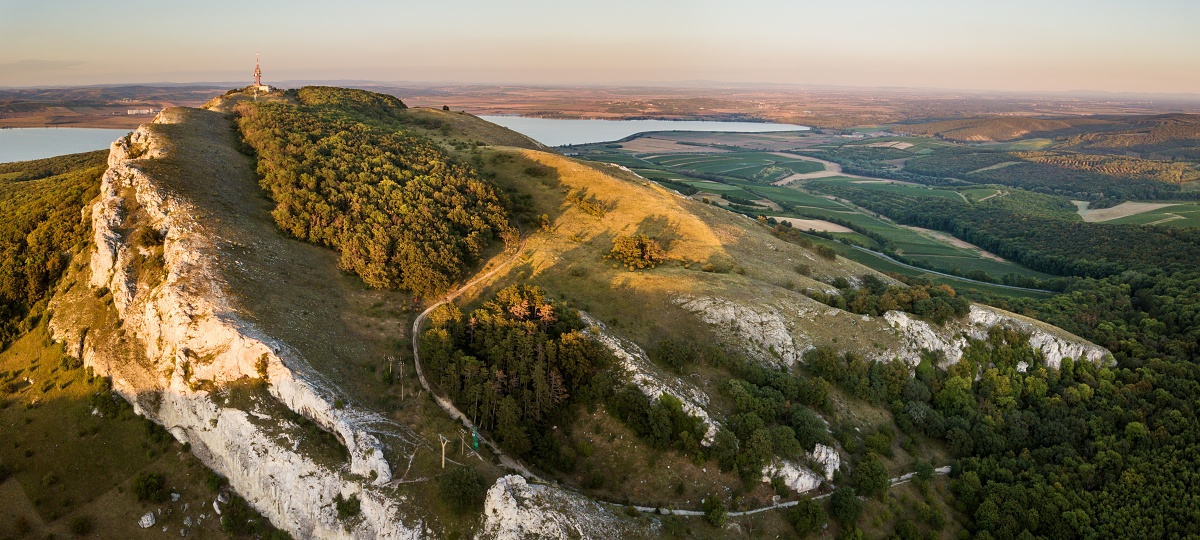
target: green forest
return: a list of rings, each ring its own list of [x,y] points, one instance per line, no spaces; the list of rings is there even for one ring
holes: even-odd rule
[[[939,198],[918,198],[845,187],[828,187],[829,191],[903,223],[945,231],[1036,269],[1069,277],[1063,294],[1045,300],[1001,298],[975,294],[973,298],[1036,318],[1084,337],[1112,351],[1116,364],[1109,367],[1065,360],[1058,371],[1044,365],[1018,335],[992,335],[988,341],[972,343],[964,361],[944,371],[933,369],[938,359],[928,359],[892,406],[898,426],[944,439],[956,455],[953,488],[958,507],[973,519],[972,528],[983,538],[1047,537],[1052,538],[1176,537],[1186,536],[1200,519],[1200,503],[1194,488],[1200,475],[1200,436],[1196,396],[1200,394],[1200,274],[1194,268],[1200,254],[1200,237],[1196,230],[1086,223],[1057,217],[1045,208],[1023,213],[1020,205],[974,204]]]
[[[0,170],[17,175],[16,179],[0,180],[0,213],[4,218],[0,223],[0,350],[36,325],[40,319],[51,291],[70,263],[72,253],[78,253],[87,240],[91,220],[81,219],[80,210],[97,195],[108,152],[104,151],[71,155],[41,160],[0,165]]]
[[[305,87],[294,93],[290,102],[243,102],[237,106],[238,125],[245,141],[257,157],[261,183],[276,205],[273,215],[280,228],[298,238],[338,249],[341,267],[360,276],[367,285],[379,288],[399,288],[426,296],[446,290],[480,260],[490,242],[512,232],[505,197],[468,165],[457,161],[433,142],[417,133],[403,103],[394,97],[364,91],[321,87]]]
[[[500,444],[514,453],[554,467],[553,460],[558,456],[557,443],[547,428],[551,421],[567,421],[573,412],[572,405],[597,401],[610,393],[614,383],[607,369],[613,362],[611,354],[598,343],[583,333],[583,325],[577,312],[547,297],[535,286],[515,285],[503,289],[480,307],[465,315],[449,304],[438,309],[431,318],[431,324],[422,337],[422,349],[435,382],[475,424],[494,433]]]

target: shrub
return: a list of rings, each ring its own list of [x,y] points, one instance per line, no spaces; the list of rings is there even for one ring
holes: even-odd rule
[[[77,536],[81,536],[86,535],[92,532],[94,527],[90,517],[86,516],[76,516],[69,522],[69,529],[71,533]]]
[[[150,502],[161,503],[167,501],[167,494],[165,488],[165,479],[162,474],[154,473],[140,473],[135,477],[134,484],[134,492],[139,502]]]
[[[484,476],[473,468],[468,466],[462,466],[452,469],[438,478],[438,491],[441,499],[460,512],[480,507],[483,502],[487,490]]]
[[[352,495],[348,498],[344,498],[339,493],[334,500],[339,520],[346,520],[361,514],[361,502],[356,495]]]
[[[206,476],[205,481],[206,486],[214,493],[219,493],[226,483],[226,479],[213,471],[209,471]]]
[[[851,527],[857,523],[863,509],[863,503],[858,499],[857,494],[853,488],[844,486],[835,489],[831,496],[831,515],[841,524],[845,527]]]
[[[724,528],[728,515],[724,502],[719,496],[710,494],[702,501],[702,507],[706,520],[715,527],[720,528]]]
[[[797,502],[796,506],[788,510],[786,514],[786,518],[793,526],[799,536],[804,537],[816,531],[825,522],[825,514],[824,510],[819,502],[810,498],[806,497]]]
[[[656,239],[641,234],[628,236],[618,236],[613,239],[613,248],[606,258],[615,260],[623,264],[630,270],[638,269],[653,268],[665,260],[665,253]]]

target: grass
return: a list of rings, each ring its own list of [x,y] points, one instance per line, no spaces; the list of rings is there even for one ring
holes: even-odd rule
[[[958,191],[928,187],[920,185],[906,184],[886,181],[880,182],[865,182],[860,178],[836,177],[822,178],[819,182],[834,185],[847,185],[855,188],[914,196],[931,196],[959,200],[963,200]]]
[[[0,483],[0,535],[21,536],[18,522],[27,523],[32,535],[70,537],[70,521],[85,517],[102,537],[133,537],[142,532],[135,522],[144,513],[164,506],[176,509],[172,516],[159,516],[159,526],[168,526],[173,534],[179,530],[186,515],[195,523],[214,495],[203,485],[208,470],[160,428],[152,429],[125,404],[117,414],[102,416],[93,413],[92,396],[102,389],[99,380],[90,378],[84,368],[65,369],[61,347],[52,343],[43,324],[14,343],[9,349],[0,354],[0,382],[16,384],[15,392],[0,388],[0,463],[16,473],[6,482]],[[180,502],[163,504],[138,503],[131,488],[135,475],[156,471],[166,477],[168,490],[181,494]],[[221,537],[216,519],[209,519],[191,529],[189,535]],[[190,504],[191,511],[181,511],[184,503]],[[28,377],[34,384],[23,383]]]
[[[1200,204],[1194,203],[1183,203],[1109,221],[1103,223],[1119,224],[1153,225],[1171,227],[1200,227]]]
[[[656,155],[643,158],[635,158],[669,169],[693,171],[702,173],[722,175],[761,183],[765,183],[797,173],[808,173],[823,170],[824,166],[818,163],[798,158],[791,158],[764,152],[723,152],[711,154],[697,153]]]

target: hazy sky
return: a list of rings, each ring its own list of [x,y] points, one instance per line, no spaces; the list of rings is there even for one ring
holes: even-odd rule
[[[503,2],[478,0],[407,1],[176,1],[0,0],[0,86],[144,82],[249,81],[256,50],[262,52],[264,81],[336,79],[579,84],[708,80],[715,81],[1059,91],[1076,89],[1145,92],[1200,92],[1200,0],[1002,0],[826,0],[818,2],[799,0],[523,0]]]

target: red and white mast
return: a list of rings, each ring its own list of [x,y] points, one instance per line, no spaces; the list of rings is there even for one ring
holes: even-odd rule
[[[256,65],[255,69],[253,73],[254,77],[254,86],[262,86],[261,79],[261,70],[259,64],[259,53],[256,52]]]

